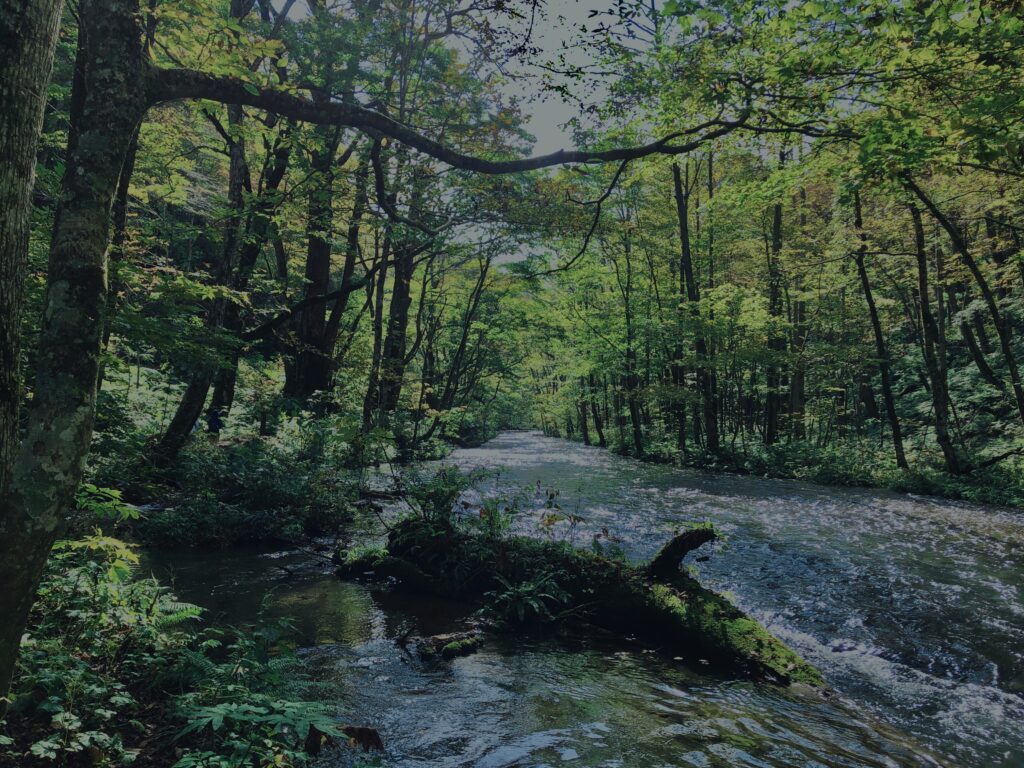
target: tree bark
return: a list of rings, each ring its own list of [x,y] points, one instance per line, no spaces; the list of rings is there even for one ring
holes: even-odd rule
[[[72,98],[72,124],[65,177],[51,240],[47,288],[36,363],[34,395],[29,413],[27,431],[14,460],[9,489],[0,499],[0,614],[0,693],[8,690],[20,639],[50,548],[62,529],[66,512],[80,482],[92,433],[107,282],[107,251],[112,200],[132,136],[145,110],[147,64],[142,60],[137,5],[133,0],[83,0],[80,5],[79,45],[83,47],[83,77],[76,78]]]
[[[588,397],[595,430],[598,437],[598,446],[602,448],[608,447],[603,427],[603,422],[598,403],[595,394],[596,383],[594,373],[588,375]]]
[[[908,465],[903,445],[901,429],[896,408],[892,385],[891,369],[883,331],[866,268],[865,259],[867,248],[867,238],[863,228],[863,222],[861,204],[859,193],[854,192],[854,200],[855,226],[860,242],[855,259],[862,289],[868,309],[872,328],[886,412],[890,425],[894,450],[898,468],[907,469]]]
[[[778,441],[781,404],[779,361],[774,358],[784,351],[784,342],[778,335],[774,329],[769,328],[768,350],[773,357],[769,362],[766,375],[766,394],[764,444],[773,445]],[[771,239],[768,256],[769,314],[774,319],[781,316],[781,297],[782,281],[780,261],[781,257],[783,220],[782,203],[776,203],[772,210]],[[780,152],[780,166],[785,156]]]
[[[340,139],[340,130],[324,127],[317,130],[319,145],[313,156],[311,165],[315,180],[309,191],[307,213],[307,254],[305,272],[305,297],[327,294],[330,284],[333,225],[333,196],[335,156]],[[303,310],[296,319],[294,330],[296,348],[294,360],[286,366],[285,395],[305,402],[313,393],[328,389],[331,372],[331,353],[326,344],[327,306],[320,304]]]
[[[6,495],[14,456],[17,448],[21,396],[21,319],[24,297],[36,155],[62,9],[63,0],[5,0],[0,6],[0,497]],[[7,691],[0,668],[0,697]]]
[[[700,288],[695,277],[689,228],[689,190],[683,181],[678,164],[673,164],[674,189],[680,237],[680,274],[684,285],[689,315],[695,323],[694,347],[699,366],[698,373],[701,388],[702,414],[704,425],[705,447],[710,453],[716,453],[720,450],[717,417],[717,399],[715,375],[709,353],[709,348],[700,317]]]
[[[956,475],[962,474],[966,471],[950,435],[948,387],[944,369],[938,357],[939,329],[931,308],[925,236],[920,211],[916,206],[910,205],[910,211],[913,223],[917,263],[919,303],[923,338],[923,350],[933,403],[936,438],[949,472]]]

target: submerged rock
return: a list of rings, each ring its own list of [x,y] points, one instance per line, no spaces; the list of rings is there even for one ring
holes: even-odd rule
[[[483,645],[483,636],[478,632],[459,632],[436,635],[422,638],[412,638],[421,659],[426,660],[437,658],[448,660],[473,654]]]

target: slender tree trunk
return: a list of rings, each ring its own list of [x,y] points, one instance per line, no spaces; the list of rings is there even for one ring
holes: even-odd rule
[[[1004,381],[1000,379],[986,359],[973,330],[967,321],[963,320],[959,324],[960,334],[965,343],[973,361],[984,381],[1001,392],[1006,393],[1006,386]]]
[[[368,377],[367,391],[364,398],[363,413],[363,431],[368,432],[373,425],[373,416],[378,403],[381,356],[383,344],[383,327],[385,284],[387,273],[387,267],[391,251],[390,239],[386,237],[382,246],[380,256],[381,261],[373,289],[374,300],[372,304],[373,312],[373,345],[371,357],[371,365]]]
[[[404,381],[409,315],[412,302],[412,280],[414,268],[413,249],[409,244],[403,244],[396,252],[393,283],[388,315],[387,330],[383,345],[380,372],[379,393],[376,405],[377,410],[386,414],[392,413],[397,409]]]
[[[933,403],[936,438],[944,457],[947,469],[953,475],[963,474],[965,469],[950,435],[949,396],[945,373],[938,356],[938,349],[940,342],[938,325],[931,309],[930,291],[925,236],[920,212],[916,206],[910,205],[910,211],[913,223],[917,261],[919,302],[923,337],[923,351],[930,384]]]
[[[1020,420],[1024,423],[1024,389],[1012,344],[1012,332],[1009,324],[999,308],[998,302],[985,276],[974,258],[960,229],[938,207],[931,199],[908,175],[905,180],[909,188],[918,198],[948,235],[961,262],[968,268],[978,287],[997,333],[1001,349],[1011,380],[1014,399]]]
[[[138,149],[139,128],[136,128],[121,171],[112,209],[112,231],[111,246],[109,258],[112,269],[110,294],[112,298],[105,313],[102,340],[100,369],[98,375],[97,389],[101,391],[105,375],[105,364],[112,332],[113,318],[118,308],[116,302],[120,289],[117,279],[116,269],[118,264],[124,262],[124,247],[127,240],[127,223],[129,191]]]
[[[236,262],[245,237],[244,192],[250,186],[249,171],[240,131],[244,114],[240,106],[229,105],[228,110],[229,133],[232,137],[229,146],[228,204],[230,213],[225,222],[221,258],[214,271],[213,281],[216,285],[237,287],[239,266]],[[157,460],[166,463],[173,459],[186,444],[201,414],[211,387],[218,373],[218,367],[207,365],[194,372],[185,389],[169,425],[156,448]],[[231,311],[226,300],[218,297],[210,301],[206,311],[205,326],[215,333],[224,327]]]
[[[800,297],[801,289],[798,275],[794,279],[794,292],[797,296],[792,300],[790,351],[793,360],[790,379],[789,408],[792,437],[797,440],[805,440],[806,367],[804,358],[808,333],[806,311],[806,302]],[[806,189],[801,187],[799,194],[800,201],[799,212],[800,237],[805,237],[807,230],[807,212]]]
[[[333,223],[334,170],[336,153],[340,138],[340,129],[324,127],[317,130],[319,145],[312,158],[311,165],[315,180],[309,191],[307,205],[307,250],[304,297],[308,298],[326,294],[330,287]],[[331,350],[327,350],[324,343],[327,321],[327,305],[321,303],[303,310],[296,319],[294,330],[296,349],[294,358],[286,367],[284,394],[303,402],[316,392],[327,389],[331,371]]]
[[[263,181],[246,226],[246,231],[232,285],[237,290],[241,291],[247,288],[261,252],[273,233],[273,214],[280,203],[280,186],[283,181],[290,159],[290,141],[291,125],[284,127],[264,163],[262,175]],[[240,355],[240,350],[235,348],[226,364],[219,368],[214,378],[211,408],[221,414],[222,420],[226,422],[234,401]],[[238,335],[243,329],[243,318],[238,304],[232,303],[226,307],[224,330]]]
[[[773,207],[773,214],[771,230],[771,242],[768,257],[769,297],[769,313],[772,318],[778,318],[781,314],[781,277],[780,262],[782,242],[782,203],[776,203]],[[777,360],[773,359],[769,362],[766,377],[766,394],[764,444],[773,445],[778,441],[781,398],[781,380]],[[783,343],[774,329],[769,330],[769,350],[774,355],[779,355]]]
[[[577,407],[579,419],[581,435],[584,445],[591,446],[591,440],[588,421],[587,408],[587,403],[585,397],[580,397],[577,401]]]
[[[594,391],[596,386],[594,374],[592,373],[588,375],[589,391],[588,397],[595,429],[598,436],[598,446],[602,448],[608,447],[603,427],[603,421],[601,415],[599,406]]]
[[[865,257],[867,249],[867,239],[863,226],[861,203],[859,193],[855,192],[854,199],[855,226],[860,242],[855,259],[862,289],[868,309],[872,327],[886,413],[890,424],[895,456],[898,466],[903,469],[908,468],[892,386],[891,369],[882,327],[865,264]]]
[[[689,315],[695,323],[694,347],[699,366],[698,375],[700,383],[705,442],[706,449],[713,454],[720,450],[717,420],[717,394],[713,364],[710,360],[709,347],[700,316],[700,289],[694,274],[689,227],[689,202],[688,177],[685,185],[678,165],[673,163],[674,189],[680,237],[680,272],[684,285]]]

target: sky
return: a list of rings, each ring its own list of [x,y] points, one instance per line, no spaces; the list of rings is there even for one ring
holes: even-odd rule
[[[612,4],[611,0],[546,0],[546,18],[534,26],[533,43],[542,50],[535,60],[555,59],[563,47],[570,46],[566,56],[571,64],[585,64],[590,59],[586,53],[571,47],[581,25],[592,28],[596,22],[589,17],[592,11],[605,12]],[[536,139],[534,154],[544,154],[573,147],[571,131],[564,128],[564,124],[579,113],[576,105],[566,103],[556,95],[530,97],[523,105],[523,110],[529,117],[526,128]],[[507,85],[507,94],[522,96],[526,92],[539,93],[539,84],[529,80],[516,80]],[[528,65],[521,68],[524,74],[537,76],[542,70]]]

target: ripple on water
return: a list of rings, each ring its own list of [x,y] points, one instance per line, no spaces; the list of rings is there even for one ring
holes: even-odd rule
[[[480,467],[503,466],[499,488],[558,488],[560,504],[587,519],[576,537],[585,542],[598,529],[608,526],[632,558],[649,558],[677,525],[709,519],[726,532],[729,541],[698,567],[703,581],[730,595],[825,670],[828,680],[856,704],[917,737],[931,748],[970,765],[1024,765],[1024,623],[1024,517],[1015,511],[992,509],[968,503],[856,489],[827,488],[796,482],[702,473],[644,464],[534,433],[507,433],[481,448],[454,454],[454,462]],[[532,531],[542,500],[517,523],[521,532]]]

